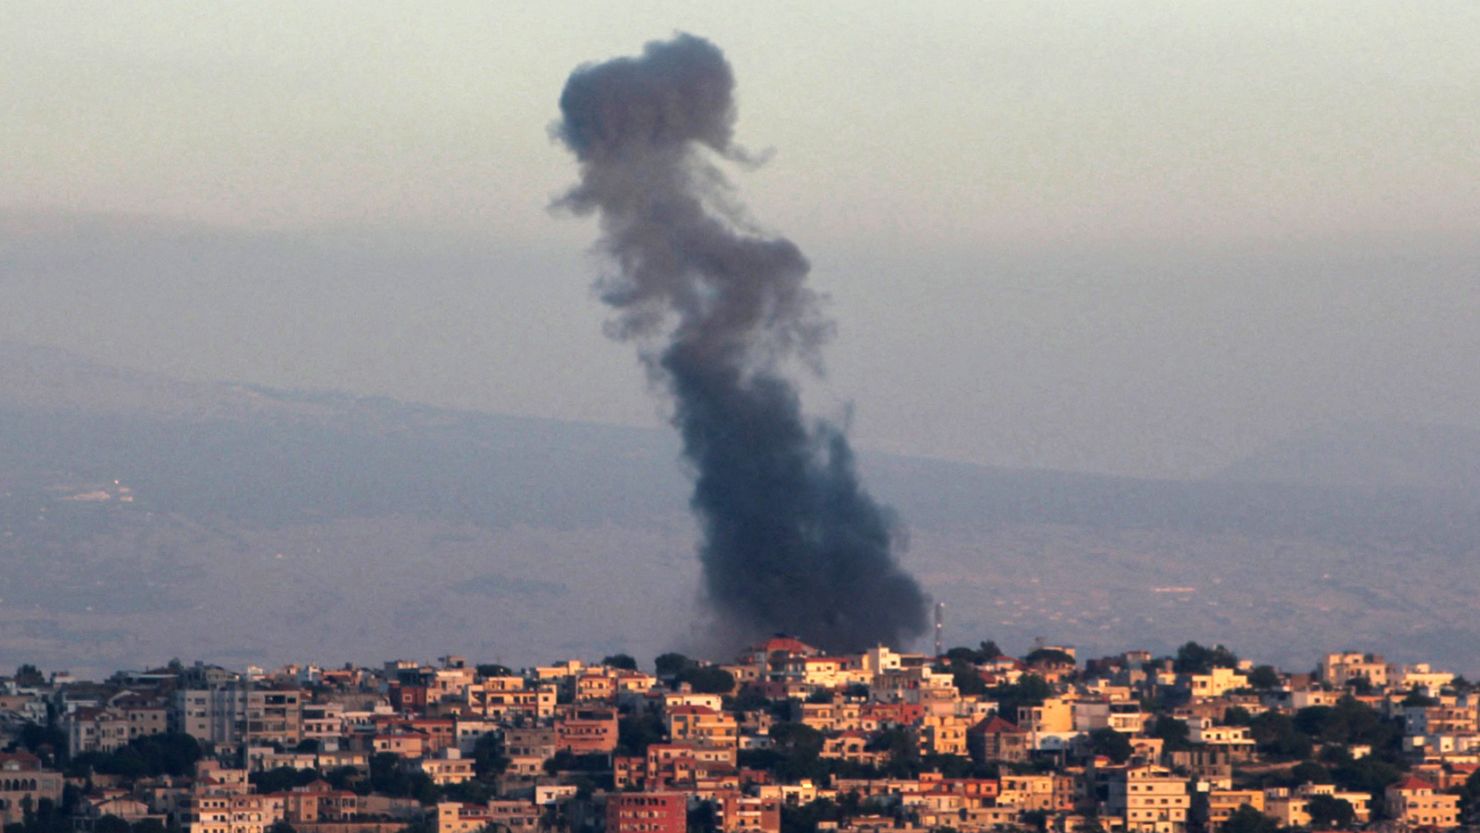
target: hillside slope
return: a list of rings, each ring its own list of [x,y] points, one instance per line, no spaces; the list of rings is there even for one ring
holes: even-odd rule
[[[518,663],[623,650],[646,656],[671,648],[706,649],[684,472],[668,432],[451,411],[384,400],[185,382],[106,368],[52,350],[4,345],[0,358],[0,653],[20,660],[103,670],[181,656],[234,662],[423,656],[449,650]],[[1252,476],[1202,482],[1150,481],[1057,472],[1007,470],[914,458],[864,455],[868,485],[899,512],[912,542],[904,561],[948,608],[948,635],[963,643],[988,638],[1020,648],[1038,635],[1098,652],[1140,646],[1166,651],[1185,638],[1222,642],[1265,659],[1305,665],[1322,649],[1353,645],[1475,670],[1480,626],[1467,614],[1480,579],[1480,518],[1475,491],[1424,482],[1251,482]]]

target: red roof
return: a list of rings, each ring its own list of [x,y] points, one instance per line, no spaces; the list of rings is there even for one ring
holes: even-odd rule
[[[41,765],[40,759],[36,756],[28,752],[21,751],[12,753],[0,753],[0,762],[14,762],[26,769],[38,769]]]
[[[793,637],[777,635],[758,645],[753,650],[762,651],[768,654],[779,652],[793,654],[817,654],[817,649]]]
[[[972,727],[971,731],[990,734],[1001,734],[1005,733],[1020,734],[1025,732],[1016,725],[997,715],[994,715]]]
[[[1432,791],[1436,789],[1435,785],[1419,777],[1411,775],[1397,784],[1393,785],[1392,789],[1400,791],[1408,791],[1427,790]]]

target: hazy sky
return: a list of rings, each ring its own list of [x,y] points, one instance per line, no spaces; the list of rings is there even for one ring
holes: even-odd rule
[[[1334,420],[1408,420],[1480,425],[1480,4],[1457,3],[839,3],[833,4],[71,3],[6,1],[0,12],[0,339],[56,345],[121,364],[185,376],[352,390],[497,411],[641,424],[660,419],[628,347],[602,339],[603,308],[589,293],[591,224],[550,214],[546,204],[575,178],[570,157],[547,136],[569,70],[683,30],[713,39],[731,58],[740,85],[739,141],[772,157],[759,170],[732,173],[757,222],[800,243],[840,325],[826,381],[812,386],[821,411],[839,413],[849,402],[861,446],[984,462],[1174,475],[1209,471],[1277,436]]]

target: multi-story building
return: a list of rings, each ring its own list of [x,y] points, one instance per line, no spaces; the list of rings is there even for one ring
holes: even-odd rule
[[[246,711],[242,740],[251,743],[274,743],[285,746],[294,746],[302,741],[301,710],[302,696],[300,690],[287,688],[250,689],[246,696]]]
[[[1056,800],[1054,776],[1049,774],[1021,775],[1004,774],[1000,780],[1000,789],[996,799],[997,805],[1011,807],[1026,811],[1050,811],[1055,809]]]
[[[553,716],[558,696],[557,685],[550,683],[531,686],[521,676],[488,677],[480,682],[468,685],[462,695],[465,714],[511,723],[515,723],[521,720],[535,720]]]
[[[120,710],[109,708],[83,708],[74,709],[62,717],[61,726],[68,738],[68,754],[74,756],[91,752],[112,752],[126,745],[130,739],[130,727],[127,715]]]
[[[1388,684],[1389,667],[1381,655],[1348,651],[1328,653],[1318,666],[1321,680],[1339,689],[1344,687],[1353,680],[1364,679],[1373,686],[1381,688]]]
[[[667,711],[665,716],[669,738],[674,741],[692,741],[709,745],[733,747],[737,745],[738,727],[733,714],[700,706],[679,706]]]
[[[338,741],[345,731],[344,713],[343,704],[336,702],[309,702],[301,704],[301,735],[306,740],[312,739],[319,742],[322,748]]]
[[[241,740],[247,705],[244,688],[229,687],[205,689],[183,689],[176,692],[170,717],[171,731],[190,735],[202,743],[224,745],[236,744]]]
[[[1001,761],[1010,762],[1025,762],[1032,751],[1028,734],[1017,726],[996,715],[970,728],[967,733],[967,746],[972,758],[979,762]]]
[[[441,802],[437,804],[436,833],[476,833],[487,828],[501,829],[513,833],[534,833],[539,827],[539,808],[533,801],[490,801],[485,804],[466,804],[458,802]]]
[[[781,833],[781,806],[778,800],[743,796],[737,791],[725,791],[716,796],[718,807],[718,828],[725,833]]]
[[[43,769],[39,758],[27,752],[0,753],[0,820],[6,825],[23,821],[27,807],[34,808],[40,800],[47,799],[54,803],[60,801],[64,783],[62,773]]]
[[[1119,818],[1125,830],[1146,833],[1181,833],[1185,832],[1190,799],[1187,781],[1164,768],[1153,766],[1130,766],[1108,770],[1108,787],[1104,815]]]
[[[1019,707],[1017,711],[1017,726],[1030,733],[1066,733],[1074,731],[1073,704],[1065,697],[1051,697],[1046,699],[1039,705]]]
[[[1240,807],[1246,806],[1263,813],[1265,808],[1265,794],[1263,790],[1215,790],[1208,791],[1208,824],[1210,830],[1218,831]]]
[[[463,758],[456,748],[446,748],[439,755],[432,757],[423,757],[418,763],[419,770],[427,775],[436,786],[442,786],[467,782],[474,777],[474,762],[470,759]]]
[[[578,754],[610,754],[616,749],[618,742],[618,714],[611,708],[576,707],[570,709],[556,720],[556,739],[557,750]]]
[[[1411,776],[1388,787],[1385,792],[1385,807],[1389,817],[1412,826],[1451,828],[1459,825],[1459,796],[1438,792],[1432,783],[1417,777]]]
[[[669,792],[665,793],[650,792],[646,793],[615,793],[607,796],[605,816],[606,820],[605,833],[685,833],[687,826],[687,802],[684,793]],[[438,833],[448,833],[439,829]]]
[[[968,752],[967,745],[967,732],[969,725],[967,719],[950,715],[926,715],[918,728],[919,743],[922,754],[939,755],[966,756]]]

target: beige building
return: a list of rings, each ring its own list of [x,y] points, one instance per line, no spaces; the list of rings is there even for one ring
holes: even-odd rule
[[[1000,779],[1000,789],[995,801],[999,806],[1012,807],[1022,811],[1049,811],[1055,808],[1056,801],[1055,780],[1054,776],[1049,774],[1027,775],[1016,775],[1004,774]]]
[[[1265,793],[1261,790],[1215,790],[1208,792],[1209,822],[1210,829],[1217,830],[1243,805],[1263,813],[1265,809]]]
[[[542,719],[553,716],[557,703],[557,689],[554,684],[546,683],[530,687],[522,677],[509,676],[487,678],[478,683],[467,686],[463,693],[463,704],[465,713],[504,722],[512,722],[520,718]]]
[[[1030,733],[1068,733],[1074,731],[1074,719],[1073,706],[1069,699],[1064,697],[1053,697],[1045,699],[1041,705],[1018,707],[1017,726]]]
[[[1186,674],[1183,679],[1188,690],[1194,698],[1213,698],[1220,697],[1228,692],[1249,686],[1247,677],[1236,669],[1221,667],[1213,667],[1209,673]]]
[[[699,706],[677,706],[666,713],[667,730],[671,741],[691,741],[708,745],[736,747],[738,739],[738,727],[732,714]]]
[[[857,703],[844,701],[836,701],[827,703],[804,703],[800,705],[800,722],[822,732],[836,732],[862,730],[861,706]]]
[[[514,833],[533,833],[539,827],[539,808],[531,801],[491,801],[486,804],[466,804],[455,802],[442,802],[437,805],[436,833],[476,833],[490,826]]]
[[[42,769],[40,760],[32,754],[26,752],[0,753],[0,818],[4,825],[23,821],[24,809],[28,802],[33,808],[42,798],[59,803],[62,793],[64,780],[61,773]]]
[[[1164,768],[1152,766],[1133,766],[1108,771],[1108,795],[1104,815],[1118,817],[1127,831],[1141,831],[1145,833],[1181,833],[1185,831],[1190,799],[1187,781]]]
[[[1361,678],[1368,680],[1372,685],[1380,688],[1388,685],[1389,669],[1383,657],[1377,654],[1354,652],[1335,652],[1327,654],[1320,664],[1319,669],[1321,680],[1338,688],[1344,688],[1349,681]]]
[[[109,708],[77,708],[62,718],[61,725],[68,738],[68,754],[72,756],[93,752],[112,752],[126,745],[130,739],[130,728],[127,716],[120,710]]]
[[[918,731],[921,754],[938,755],[966,756],[968,752],[966,735],[970,724],[966,718],[949,715],[927,715],[922,718]]]
[[[302,693],[295,689],[282,688],[252,689],[247,692],[245,722],[242,739],[250,743],[273,743],[292,747],[302,741],[301,712]]]
[[[474,760],[463,758],[457,749],[449,748],[441,751],[438,756],[420,759],[419,768],[438,786],[443,786],[467,782],[474,777]]]
[[[1385,793],[1385,807],[1392,818],[1412,826],[1428,826],[1440,828],[1450,828],[1459,826],[1459,796],[1438,792],[1433,784],[1420,778],[1410,776],[1396,784],[1389,786]]]

